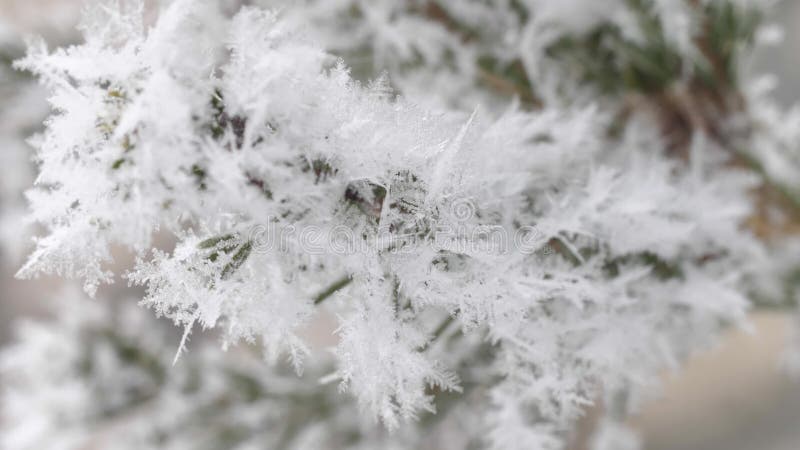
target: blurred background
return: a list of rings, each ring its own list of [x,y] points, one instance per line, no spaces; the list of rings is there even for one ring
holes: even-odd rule
[[[664,374],[663,388],[635,417],[633,424],[643,435],[646,450],[800,450],[800,380],[792,380],[781,371],[781,362],[790,331],[791,317],[780,312],[753,313],[750,330],[732,330],[723,337],[715,348],[692,359],[684,372]],[[13,322],[21,317],[40,317],[47,314],[46,299],[53,297],[62,289],[64,282],[57,279],[43,278],[31,281],[15,280],[13,275],[23,262],[32,231],[24,226],[24,201],[21,193],[32,180],[34,169],[29,162],[30,150],[24,142],[25,136],[36,131],[47,112],[44,92],[33,83],[17,78],[23,75],[7,70],[8,60],[18,57],[23,48],[22,36],[42,35],[51,43],[68,43],[77,40],[76,24],[79,18],[81,1],[76,0],[0,0],[0,233],[7,244],[0,247],[0,347],[12,337]],[[774,73],[780,81],[776,96],[786,107],[800,100],[800,1],[788,0],[779,4],[772,19],[783,26],[786,35],[783,45],[763,50],[752,59],[749,69],[751,74]],[[98,296],[112,299],[131,296],[130,288],[118,279],[117,284],[102,289]],[[115,257],[121,266],[129,267],[132,256],[122,254]]]

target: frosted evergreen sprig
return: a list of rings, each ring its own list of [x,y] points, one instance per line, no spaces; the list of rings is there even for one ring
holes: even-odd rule
[[[49,89],[53,112],[37,144],[38,180],[29,194],[33,218],[47,229],[19,276],[53,273],[82,279],[89,294],[113,279],[111,249],[119,245],[138,253],[138,262],[124,274],[129,283],[147,286],[143,304],[183,327],[182,353],[194,328],[219,328],[225,348],[240,341],[260,343],[269,362],[287,356],[298,374],[313,355],[302,333],[321,314],[337,316],[335,371],[327,378],[352,394],[364,416],[401,433],[416,419],[424,426],[441,404],[487,426],[475,431],[490,448],[561,448],[585,408],[603,394],[620,399],[596,438],[597,446],[637,442],[620,423],[660,372],[713,342],[720,329],[743,322],[750,303],[745,294],[755,289],[771,250],[744,226],[756,216],[749,192],[766,181],[783,186],[796,172],[779,163],[793,158],[792,134],[768,125],[783,114],[764,99],[764,90],[747,90],[738,76],[740,53],[759,37],[762,4],[742,1],[573,0],[562,2],[302,2],[275,13],[247,6],[227,15],[213,2],[174,1],[147,30],[139,3],[107,4],[88,11],[82,44],[52,51],[37,42],[16,66],[34,72]],[[155,248],[152,235],[164,230],[178,242],[172,251]],[[755,156],[761,170],[736,166],[740,150]],[[361,83],[353,77],[371,78],[384,68],[389,76]]]

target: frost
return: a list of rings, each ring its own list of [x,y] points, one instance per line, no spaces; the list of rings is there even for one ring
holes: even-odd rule
[[[334,387],[320,387],[312,375],[300,379],[285,367],[268,367],[255,355],[246,351],[223,352],[214,341],[202,341],[176,365],[171,365],[170,337],[166,326],[130,301],[90,300],[75,292],[62,292],[53,308],[56,318],[44,321],[27,321],[19,324],[15,342],[0,353],[0,371],[5,382],[1,390],[3,423],[0,427],[0,444],[3,448],[49,450],[94,447],[116,450],[151,448],[237,448],[285,448],[301,450],[308,448],[364,449],[369,448],[400,448],[407,438],[400,435],[389,437],[368,433],[360,421],[355,404],[340,397]],[[310,370],[317,375],[328,368],[329,361],[319,361]],[[302,418],[302,424],[286,418],[292,417]]]
[[[432,395],[426,394],[425,387],[446,391],[459,390],[457,377],[418,350],[425,348],[428,339],[423,330],[418,329],[401,311],[395,310],[387,300],[390,296],[380,295],[381,282],[368,283],[368,288],[377,289],[376,294],[369,291],[362,294],[364,300],[359,302],[355,313],[345,319],[338,333],[341,337],[336,353],[342,363],[338,374],[342,387],[351,389],[359,399],[359,403],[368,411],[372,412],[391,428],[397,428],[400,419],[416,419],[420,409],[435,412]]]
[[[300,2],[272,11],[247,6],[229,15],[212,2],[177,1],[167,6],[150,29],[143,28],[140,3],[102,4],[86,13],[83,44],[51,51],[35,42],[17,66],[37,74],[48,88],[53,112],[36,144],[39,175],[29,197],[33,219],[47,229],[19,276],[53,273],[82,279],[89,294],[111,280],[112,247],[135,251],[138,261],[123,277],[148,291],[141,303],[183,328],[176,368],[194,352],[189,337],[195,328],[219,330],[225,350],[241,341],[260,342],[270,364],[287,356],[298,374],[315,359],[301,332],[323,313],[339,317],[331,379],[355,398],[361,412],[399,434],[439,409],[440,399],[460,393],[474,405],[475,439],[496,448],[560,449],[571,427],[606,388],[624,386],[632,392],[652,386],[660,373],[712,343],[723,327],[743,324],[760,275],[773,250],[743,225],[757,216],[750,192],[777,180],[788,185],[796,174],[795,115],[778,111],[754,88],[752,109],[731,91],[738,85],[733,54],[715,68],[697,43],[697,20],[740,19],[727,36],[739,50],[755,35],[754,2],[707,1],[691,9],[683,1],[533,2],[524,7],[507,2],[445,2],[433,9],[416,2]],[[595,448],[634,448],[636,440],[614,422],[601,429]],[[177,241],[171,250],[153,243],[157,230]],[[593,73],[595,61],[613,61]],[[761,170],[743,164],[749,154]]]

